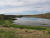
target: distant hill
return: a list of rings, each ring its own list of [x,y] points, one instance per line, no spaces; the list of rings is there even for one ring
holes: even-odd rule
[[[33,17],[45,18],[46,18],[50,19],[50,13],[47,13],[43,14],[33,15]]]
[[[42,14],[32,15],[8,15],[0,14],[0,17],[2,17],[2,16],[6,18],[9,17],[10,18],[11,17],[15,18],[13,17],[32,17],[41,18],[45,18],[50,19],[50,13],[44,13],[46,14]]]
[[[46,14],[42,14],[32,15],[23,15],[21,16],[28,17],[32,17],[41,18],[45,18],[50,19],[50,13],[44,13]]]

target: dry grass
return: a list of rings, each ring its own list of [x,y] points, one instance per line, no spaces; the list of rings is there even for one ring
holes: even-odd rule
[[[2,30],[6,32],[11,31],[15,33],[15,37],[13,38],[50,38],[50,34],[48,34],[48,31],[43,31],[45,30],[41,31],[37,30],[25,29],[13,28],[1,27],[0,28],[0,32]],[[4,38],[1,33],[0,36],[2,36]],[[12,38],[14,36],[10,37]],[[9,38],[8,36],[7,38]]]

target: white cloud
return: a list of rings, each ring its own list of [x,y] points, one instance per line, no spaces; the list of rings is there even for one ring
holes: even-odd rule
[[[14,6],[19,6],[23,5],[23,2],[19,2],[14,0],[0,0],[0,5],[3,6],[7,5]]]
[[[18,13],[23,11],[39,11],[39,12],[42,12],[43,11],[43,12],[50,11],[50,0],[0,0],[0,6],[2,6],[0,7],[0,13],[10,13],[10,12],[15,12]],[[1,7],[4,7],[1,9]],[[4,9],[5,7],[6,9]],[[10,6],[12,6],[10,7]],[[11,8],[12,7],[12,8]]]
[[[4,9],[0,10],[0,13],[13,13],[14,12],[19,13],[25,11],[32,11],[34,9],[26,8],[10,8],[8,9]]]

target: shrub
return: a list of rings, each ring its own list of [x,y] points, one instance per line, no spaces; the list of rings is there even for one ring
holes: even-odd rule
[[[5,20],[3,26],[5,27],[9,27],[11,23],[9,20]]]

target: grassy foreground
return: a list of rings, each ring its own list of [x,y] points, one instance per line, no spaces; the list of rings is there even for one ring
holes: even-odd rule
[[[4,27],[0,27],[0,38],[49,38],[50,37],[50,33],[49,35],[48,32],[49,31],[41,30],[42,31],[38,30],[26,29],[13,28],[11,26],[10,28]]]
[[[41,27],[37,26],[39,27],[35,26],[37,27],[33,26],[28,26],[18,25],[12,24],[14,25],[6,26],[5,25],[0,27],[0,38],[50,38],[50,28],[48,27]]]
[[[50,27],[38,26],[30,26],[20,25],[12,24],[12,21],[10,20],[0,20],[0,38],[50,38]]]

